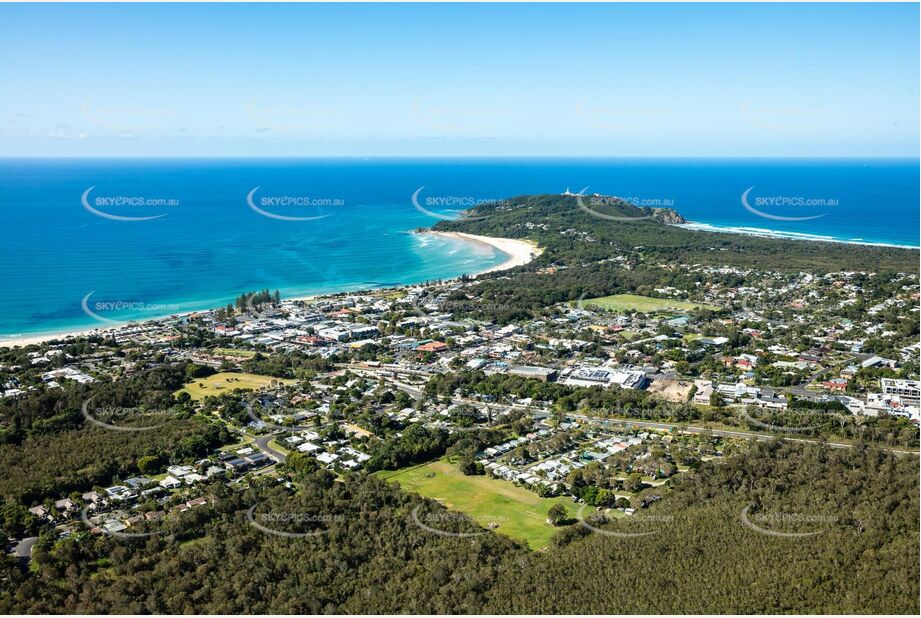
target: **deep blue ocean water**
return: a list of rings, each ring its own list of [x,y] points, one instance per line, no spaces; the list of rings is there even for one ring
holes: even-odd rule
[[[618,195],[642,205],[673,207],[693,222],[729,228],[772,230],[793,235],[912,246],[919,246],[919,164],[917,160],[537,159],[335,159],[11,160],[0,160],[0,287],[0,336],[107,325],[85,313],[84,305],[107,320],[144,318],[221,305],[247,290],[269,288],[290,295],[377,287],[451,277],[479,271],[503,261],[502,254],[461,242],[407,233],[439,220],[414,208],[411,197],[419,189],[418,203],[447,217],[476,200],[572,190]],[[747,211],[740,198],[750,187],[747,203],[762,214]],[[114,220],[108,216],[156,219]]]

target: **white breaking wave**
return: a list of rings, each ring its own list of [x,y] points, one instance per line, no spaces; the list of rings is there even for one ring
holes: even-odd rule
[[[691,230],[724,233],[735,233],[770,238],[782,238],[796,240],[804,240],[820,242],[834,242],[870,246],[878,246],[909,249],[916,249],[920,247],[880,242],[868,242],[861,239],[842,239],[827,235],[782,231],[761,228],[741,226],[728,226],[722,227],[704,223],[689,222],[682,224],[671,224],[677,227]]]

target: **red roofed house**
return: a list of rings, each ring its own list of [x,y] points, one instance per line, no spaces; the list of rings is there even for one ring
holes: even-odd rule
[[[848,380],[841,378],[834,378],[836,379],[829,380],[822,383],[822,385],[825,389],[834,390],[845,391],[848,384]]]
[[[421,345],[416,348],[416,351],[425,352],[442,352],[448,349],[447,344],[437,341],[433,341],[428,343]]]

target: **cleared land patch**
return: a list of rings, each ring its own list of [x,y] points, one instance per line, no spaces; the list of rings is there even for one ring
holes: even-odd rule
[[[498,524],[494,531],[525,542],[534,550],[546,547],[554,533],[559,529],[546,522],[548,509],[555,503],[563,504],[570,516],[575,518],[581,506],[567,497],[543,498],[532,492],[509,482],[480,475],[464,476],[457,467],[445,458],[434,462],[397,471],[382,471],[375,474],[386,480],[398,482],[404,489],[441,502],[447,508],[464,513],[469,516],[479,525],[485,528],[492,524]],[[586,507],[582,513],[583,517],[595,512],[593,507]]]
[[[211,352],[216,356],[220,356],[240,358],[251,358],[255,356],[257,352],[253,350],[226,348],[216,348]]]
[[[716,306],[675,299],[648,297],[630,294],[619,294],[608,296],[581,300],[581,305],[587,308],[595,307],[605,310],[619,312],[636,311],[644,313],[680,313],[702,308],[713,310],[719,310]]]
[[[290,384],[295,382],[294,380],[277,378],[247,373],[221,372],[202,378],[196,379],[176,392],[186,392],[196,401],[208,396],[216,396],[236,390],[255,390],[269,386],[274,383]]]
[[[678,403],[686,402],[693,386],[693,382],[689,380],[678,380],[654,379],[647,389],[647,392],[658,395],[667,401]]]

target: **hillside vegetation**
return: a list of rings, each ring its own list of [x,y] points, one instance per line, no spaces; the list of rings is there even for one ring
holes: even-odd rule
[[[3,566],[0,610],[4,612],[321,613],[664,613],[705,612],[892,613],[918,614],[918,460],[864,447],[843,450],[789,443],[752,444],[751,451],[705,464],[632,518],[592,523],[595,532],[578,524],[563,528],[547,551],[531,552],[522,544],[482,529],[461,515],[446,517],[444,508],[367,474],[348,475],[338,482],[326,471],[299,473],[293,494],[271,480],[243,492],[217,488],[207,509],[195,510],[171,528],[171,534],[133,541],[103,536],[83,543],[75,537],[53,546],[42,539],[36,549],[34,571],[25,573],[8,560]],[[251,506],[266,514],[303,514],[300,518],[276,517],[272,525],[287,532],[323,532],[309,537],[291,537],[265,533],[246,519]],[[435,535],[413,522],[417,519],[436,517],[440,527],[466,536]],[[643,533],[647,536],[612,536],[610,532]],[[763,530],[800,535],[778,537]]]
[[[535,316],[546,307],[557,303],[620,294],[646,295],[657,287],[671,286],[680,289],[693,289],[700,276],[678,265],[695,265],[815,273],[850,271],[869,271],[884,275],[900,272],[919,273],[919,254],[917,250],[823,242],[776,239],[683,229],[654,218],[627,221],[606,219],[585,211],[574,196],[541,195],[516,197],[503,204],[479,207],[470,212],[470,219],[440,222],[433,228],[499,237],[532,239],[545,249],[542,255],[525,266],[510,271],[488,274],[472,291],[482,298],[481,309],[470,312],[472,316],[504,323]],[[590,207],[595,213],[626,218],[655,217],[675,218],[624,203]]]

